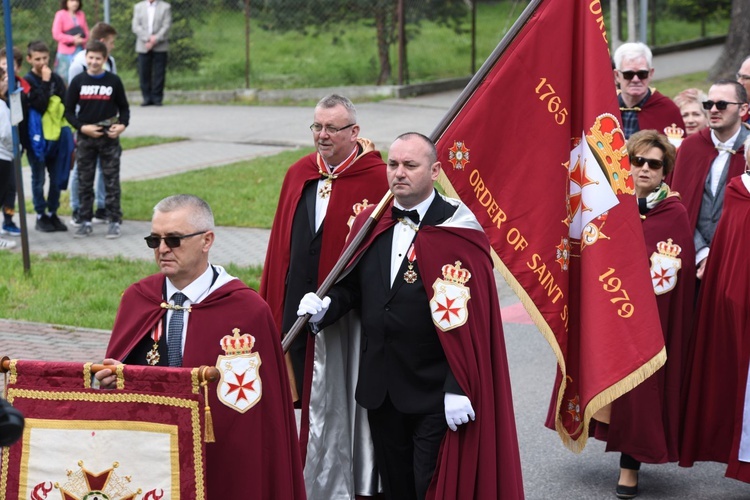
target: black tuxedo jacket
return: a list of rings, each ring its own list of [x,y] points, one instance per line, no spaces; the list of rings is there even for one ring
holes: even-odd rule
[[[357,402],[367,410],[381,407],[387,393],[397,411],[411,414],[444,412],[444,391],[463,394],[451,372],[432,320],[428,297],[424,287],[417,259],[413,264],[419,278],[413,283],[406,283],[403,276],[409,262],[405,259],[391,287],[390,272],[393,228],[389,228],[375,239],[346,277],[330,291],[331,306],[320,326],[332,323],[352,308],[361,310],[362,326],[361,360],[356,395]],[[456,208],[437,195],[425,215],[422,225],[438,225],[452,216]]]

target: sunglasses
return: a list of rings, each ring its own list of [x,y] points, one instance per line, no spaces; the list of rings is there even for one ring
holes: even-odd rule
[[[634,76],[638,76],[639,80],[644,80],[649,78],[650,72],[649,70],[641,70],[637,71],[620,71],[620,74],[627,80],[633,80]]]
[[[714,105],[717,109],[721,111],[726,110],[729,104],[734,104],[739,105],[744,104],[739,102],[730,102],[722,100],[716,102],[709,100],[701,102],[704,110],[710,111]]]
[[[158,248],[160,245],[163,239],[165,243],[170,249],[176,248],[181,246],[181,240],[198,235],[204,234],[208,231],[202,231],[194,233],[180,236],[168,236],[162,237],[151,235],[144,238],[148,247],[154,249]]]
[[[661,160],[653,159],[640,156],[630,156],[630,161],[631,165],[639,168],[645,166],[643,165],[648,165],[650,169],[655,170],[661,169],[664,165],[664,162]]]

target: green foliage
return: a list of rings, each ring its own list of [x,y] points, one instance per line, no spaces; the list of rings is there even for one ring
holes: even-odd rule
[[[216,224],[220,226],[253,227],[270,228],[276,208],[282,181],[289,167],[302,156],[313,152],[312,147],[282,152],[275,155],[242,162],[222,167],[209,168],[161,178],[139,181],[127,181],[122,183],[122,207],[128,219],[137,220],[151,220],[154,201],[178,192],[192,193],[206,200],[211,206],[216,216]]]
[[[667,9],[675,18],[691,21],[701,21],[707,18],[721,19],[728,17],[731,7],[731,0],[667,0]]]

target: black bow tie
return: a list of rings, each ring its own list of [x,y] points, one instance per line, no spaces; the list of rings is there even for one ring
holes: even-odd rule
[[[404,218],[408,218],[412,220],[415,224],[419,224],[420,218],[418,211],[414,210],[403,210],[398,208],[394,206],[392,209],[392,216],[393,220],[403,219]]]

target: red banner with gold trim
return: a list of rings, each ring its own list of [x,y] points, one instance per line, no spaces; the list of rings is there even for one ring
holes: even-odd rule
[[[609,55],[600,0],[534,1],[476,76],[434,134],[447,179],[441,181],[448,191],[458,195],[474,212],[490,238],[498,268],[520,298],[557,356],[559,368],[550,419],[568,447],[583,450],[593,414],[655,372],[665,361],[664,343],[649,274],[641,225],[636,206]]]
[[[198,369],[122,366],[118,370],[118,390],[92,389],[90,364],[34,361],[11,361],[6,390],[8,401],[24,414],[25,426],[22,438],[10,447],[3,448],[0,457],[0,497],[37,500],[56,499],[71,500],[101,498],[113,500],[205,499],[204,391],[199,386]]]

